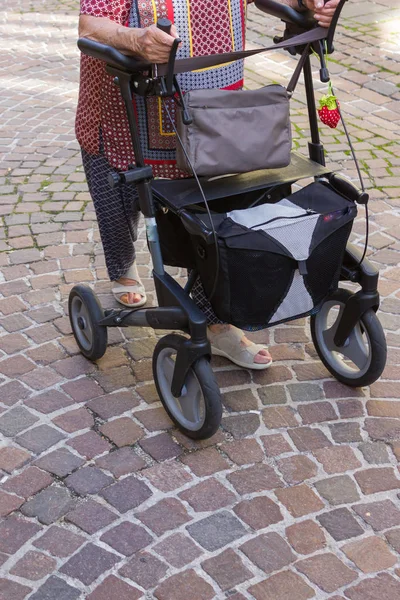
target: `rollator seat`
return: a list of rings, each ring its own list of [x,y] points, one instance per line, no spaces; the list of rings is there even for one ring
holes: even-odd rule
[[[222,176],[208,179],[204,177],[200,179],[206,198],[209,202],[224,198],[248,193],[280,185],[293,183],[298,180],[313,177],[321,176],[332,172],[332,168],[325,167],[296,152],[291,152],[291,163],[285,168],[255,171],[242,174]],[[160,179],[152,181],[152,187],[156,198],[174,212],[178,212],[185,207],[203,203],[203,199],[198,186],[194,178],[172,180]]]

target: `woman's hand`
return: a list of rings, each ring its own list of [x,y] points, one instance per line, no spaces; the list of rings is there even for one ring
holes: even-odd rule
[[[334,13],[339,3],[339,0],[329,0],[324,4],[323,0],[304,0],[304,4],[306,5],[309,10],[314,11],[314,17],[318,22],[319,25],[323,27],[329,27]]]
[[[135,54],[139,55],[148,61],[154,63],[164,63],[168,62],[171,49],[174,39],[178,37],[177,31],[174,25],[172,25],[170,35],[157,28],[158,27],[154,24],[149,27],[141,29],[134,29],[133,46],[132,50]]]

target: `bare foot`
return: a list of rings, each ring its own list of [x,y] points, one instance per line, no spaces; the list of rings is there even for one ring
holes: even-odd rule
[[[261,349],[254,358],[254,363],[259,364],[266,364],[272,361],[272,358],[270,354],[267,349]],[[234,326],[227,324],[215,324],[209,326],[210,331],[217,334],[228,330]],[[254,343],[245,336],[243,336],[240,343],[244,347],[250,346]]]

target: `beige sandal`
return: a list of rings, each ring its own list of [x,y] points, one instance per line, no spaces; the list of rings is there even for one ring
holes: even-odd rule
[[[112,288],[112,292],[116,300],[121,304],[126,307],[131,308],[139,308],[146,304],[147,300],[146,292],[138,273],[136,262],[134,262],[128,270],[124,277],[134,280],[136,283],[132,285],[126,285],[115,282]],[[122,301],[121,298],[124,294],[130,294],[128,293],[140,294],[142,297],[142,299],[132,304]]]
[[[245,334],[239,329],[235,327],[232,327],[219,333],[212,332],[208,327],[208,337],[211,344],[212,354],[225,357],[238,366],[249,369],[260,370],[267,369],[272,363],[272,359],[267,363],[254,363],[254,357],[262,350],[268,350],[264,345],[254,343],[248,346],[242,346],[241,342]]]

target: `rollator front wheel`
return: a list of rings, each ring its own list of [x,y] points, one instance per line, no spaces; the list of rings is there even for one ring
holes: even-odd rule
[[[349,290],[339,289],[326,300],[319,312],[311,317],[311,334],[317,352],[324,365],[336,379],[349,386],[358,387],[370,385],[378,379],[382,373],[386,364],[387,348],[384,332],[381,324],[376,314],[372,309],[368,309],[361,318],[342,347],[335,346],[334,337],[347,300],[353,295]]]
[[[186,339],[181,336],[174,334],[168,334],[157,342],[153,356],[153,374],[156,387],[161,401],[170,418],[185,435],[193,439],[205,439],[211,437],[217,430],[220,424],[222,413],[221,395],[209,362],[206,357],[199,358],[190,368],[185,381],[181,396],[177,398],[172,394],[171,388],[177,352],[181,344]]]
[[[72,329],[75,339],[83,355],[90,360],[93,361],[100,359],[105,353],[107,348],[107,328],[98,324],[104,317],[104,312],[96,295],[90,287],[82,284],[73,287],[69,295],[69,316]]]

